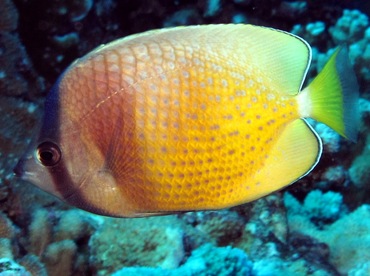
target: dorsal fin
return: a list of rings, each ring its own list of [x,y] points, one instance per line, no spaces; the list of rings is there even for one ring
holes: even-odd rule
[[[243,24],[220,24],[216,25],[204,25],[172,28],[156,30],[126,37],[115,41],[96,51],[104,51],[121,46],[123,42],[134,45],[147,43],[151,41],[158,43],[169,43],[173,45],[186,45],[192,47],[192,51],[198,51],[203,55],[212,53],[226,62],[231,58],[239,62],[235,65],[242,69],[250,67],[254,70],[258,69],[265,82],[270,79],[273,86],[283,93],[293,95],[297,94],[300,90],[309,66],[311,59],[311,49],[307,42],[300,38],[294,35],[283,31],[270,28]]]

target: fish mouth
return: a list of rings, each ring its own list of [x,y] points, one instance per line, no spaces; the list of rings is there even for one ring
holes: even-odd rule
[[[13,167],[13,172],[16,177],[21,179],[24,180],[28,180],[32,179],[32,175],[34,175],[30,170],[29,172],[27,168],[32,158],[33,157],[22,157],[18,162],[14,168]]]
[[[37,171],[31,170],[29,170],[30,165],[32,165],[32,157],[26,157],[21,158],[13,169],[13,172],[16,177],[20,179],[34,183],[37,178]]]
[[[34,185],[40,189],[44,191],[57,197],[62,198],[62,196],[55,186],[52,178],[48,172],[43,170],[44,168],[39,165],[32,157],[28,158],[27,157],[19,160],[17,164],[14,168],[13,171],[16,177],[21,180],[28,182]]]
[[[24,174],[24,162],[21,158],[21,161],[20,159],[15,167],[14,166],[13,172],[16,177],[21,178]]]

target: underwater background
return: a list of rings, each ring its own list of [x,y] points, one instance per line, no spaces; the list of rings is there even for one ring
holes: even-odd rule
[[[230,275],[340,275],[363,276],[370,275],[370,46],[370,1],[328,0],[287,1],[275,0],[152,0],[0,0],[0,275]],[[44,99],[55,80],[71,62],[99,45],[127,35],[153,29],[180,25],[226,23],[230,22],[263,25],[291,32],[307,40],[313,49],[313,59],[308,76],[308,81],[319,72],[336,46],[346,43],[360,87],[360,132],[357,144],[347,141],[323,124],[312,122],[323,141],[325,150],[318,166],[306,177],[285,189],[251,203],[221,211],[191,212],[168,216],[134,219],[120,219],[97,216],[69,206],[28,183],[15,179],[12,171],[17,161],[26,148],[42,116]]]

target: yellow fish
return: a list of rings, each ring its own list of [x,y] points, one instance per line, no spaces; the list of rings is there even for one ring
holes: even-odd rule
[[[322,152],[322,144],[319,137],[303,118],[311,117],[326,124],[348,139],[355,140],[357,135],[357,109],[358,89],[356,79],[349,62],[345,48],[337,49],[321,72],[308,87],[300,91],[311,60],[311,48],[303,39],[283,31],[250,25],[234,25],[230,24],[180,27],[151,31],[126,37],[101,46],[73,63],[61,76],[51,91],[45,103],[45,115],[41,129],[30,149],[22,158],[15,169],[15,173],[46,191],[79,208],[102,215],[122,217],[133,217],[193,210],[220,209],[252,201],[287,186],[309,173],[316,165]]]

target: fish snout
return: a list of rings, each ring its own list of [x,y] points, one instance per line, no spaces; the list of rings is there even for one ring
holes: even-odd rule
[[[15,167],[14,166],[13,173],[14,173],[16,177],[20,177],[21,178],[24,174],[24,160],[22,159],[20,159]]]

